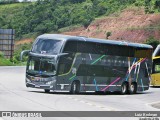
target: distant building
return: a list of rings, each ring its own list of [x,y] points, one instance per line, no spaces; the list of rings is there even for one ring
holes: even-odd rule
[[[4,53],[5,58],[12,58],[13,57],[14,47],[15,32],[15,30],[13,29],[0,29],[0,51]]]

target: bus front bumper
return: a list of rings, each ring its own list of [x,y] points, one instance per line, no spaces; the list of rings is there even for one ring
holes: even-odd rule
[[[56,88],[56,79],[49,80],[44,82],[40,81],[38,82],[39,81],[34,81],[27,78],[26,79],[26,87],[37,88],[42,89],[46,89],[55,90]]]

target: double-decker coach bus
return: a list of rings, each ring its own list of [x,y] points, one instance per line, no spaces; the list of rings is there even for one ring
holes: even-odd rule
[[[152,58],[153,56],[153,63],[152,72],[151,79],[152,77],[151,81],[151,85],[156,86],[160,86],[160,45],[158,45],[154,52]]]
[[[26,86],[28,87],[44,89],[46,93],[51,91],[49,90],[57,91],[55,90],[69,91],[74,94],[81,92],[92,91],[100,91],[104,92],[111,91],[111,92],[118,91],[122,94],[130,93],[131,94],[135,93],[138,91],[144,91],[149,89],[150,79],[150,75],[152,64],[152,47],[149,45],[109,40],[72,36],[53,34],[45,34],[38,37],[37,38],[28,54],[28,61],[26,71]],[[21,57],[27,51],[21,53]]]

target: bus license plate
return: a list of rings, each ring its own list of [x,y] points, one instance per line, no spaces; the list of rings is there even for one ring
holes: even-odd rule
[[[34,81],[40,81],[40,77],[35,77]]]
[[[39,85],[35,85],[36,89],[37,88],[41,87]]]

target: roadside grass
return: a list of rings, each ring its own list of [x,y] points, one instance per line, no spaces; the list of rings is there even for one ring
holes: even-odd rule
[[[20,62],[16,64],[13,65],[16,66],[26,66],[27,62]]]
[[[27,62],[26,61],[24,62],[20,62],[16,63],[12,62],[8,59],[2,58],[0,58],[0,66],[26,66]]]
[[[9,59],[1,58],[0,59],[0,66],[13,66],[14,65]]]

